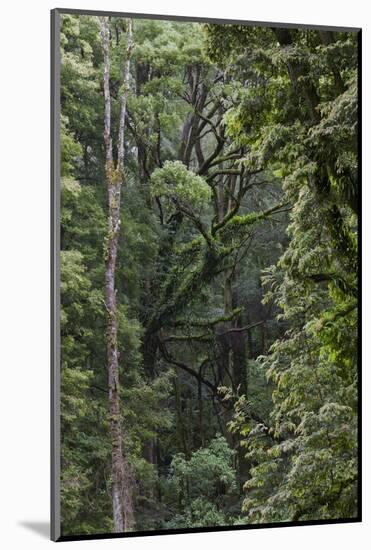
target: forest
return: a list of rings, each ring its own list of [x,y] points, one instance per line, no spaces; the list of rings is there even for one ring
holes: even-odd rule
[[[61,499],[62,535],[81,535],[357,518],[358,394],[357,338],[358,316],[358,32],[62,14],[60,37],[61,73],[61,174],[60,281],[61,303]]]

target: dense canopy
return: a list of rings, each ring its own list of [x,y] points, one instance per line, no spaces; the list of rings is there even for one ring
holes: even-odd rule
[[[358,266],[357,33],[208,24],[63,14],[61,29],[61,502],[63,535],[87,534],[345,518],[357,517],[357,300]]]

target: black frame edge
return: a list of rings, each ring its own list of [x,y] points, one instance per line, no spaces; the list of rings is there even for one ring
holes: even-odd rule
[[[299,527],[322,526],[338,524],[361,523],[359,516],[354,518],[344,519],[320,520],[309,520],[300,522],[298,521],[275,523],[237,525],[231,526],[216,526],[208,528],[193,528],[175,529],[151,531],[142,531],[126,533],[100,533],[92,535],[64,535],[59,538],[57,542],[67,542],[72,541],[120,538],[125,538],[157,536],[183,534],[208,533],[212,532],[245,531],[260,529],[282,528]]]

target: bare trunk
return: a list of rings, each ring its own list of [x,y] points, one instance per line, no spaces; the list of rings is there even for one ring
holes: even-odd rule
[[[107,360],[109,395],[110,423],[112,450],[112,497],[114,532],[120,532],[132,530],[134,526],[132,499],[132,485],[129,467],[123,455],[122,442],[122,422],[120,406],[119,360],[117,337],[118,328],[115,278],[120,220],[120,208],[121,190],[124,180],[124,133],[126,110],[126,104],[129,87],[130,61],[132,46],[132,40],[131,19],[128,23],[128,47],[124,78],[124,85],[120,100],[121,104],[117,168],[114,167],[112,148],[111,125],[111,105],[109,75],[110,70],[109,47],[109,35],[108,18],[102,16],[100,20],[101,26],[101,35],[104,58],[104,99],[105,103],[104,126],[104,137],[106,153],[106,178],[108,201],[108,233],[106,257],[105,286],[105,292],[107,315]]]

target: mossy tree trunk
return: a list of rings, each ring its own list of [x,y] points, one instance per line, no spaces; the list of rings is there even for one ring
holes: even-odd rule
[[[131,477],[129,467],[123,453],[122,442],[122,419],[120,401],[119,361],[118,338],[118,322],[115,280],[117,255],[120,226],[120,212],[121,190],[124,180],[124,148],[126,105],[129,88],[130,64],[132,45],[132,24],[129,18],[127,29],[128,43],[126,65],[124,71],[124,84],[120,99],[121,104],[119,129],[117,163],[116,167],[113,159],[111,127],[110,64],[109,48],[110,44],[108,17],[100,18],[102,44],[104,59],[104,137],[106,156],[106,163],[105,167],[108,204],[108,232],[106,254],[105,287],[105,303],[107,311],[107,360],[109,395],[110,423],[112,450],[112,499],[114,531],[119,532],[132,530],[134,526]]]

